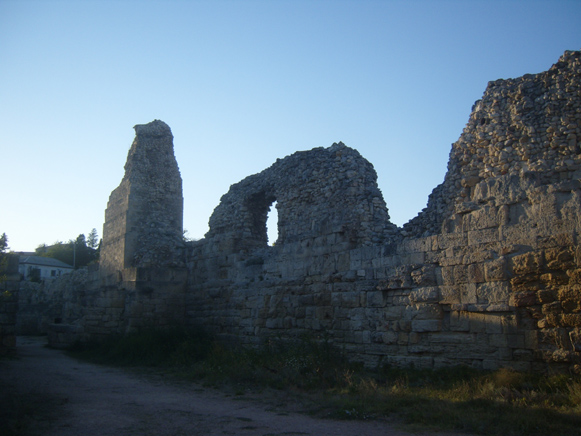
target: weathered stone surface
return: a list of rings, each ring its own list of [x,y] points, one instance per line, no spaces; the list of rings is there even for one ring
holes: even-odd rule
[[[148,124],[135,126],[136,136],[128,154],[124,177],[119,186],[111,194],[106,211],[100,255],[100,275],[104,278],[126,268],[141,267],[182,266],[183,211],[182,182],[173,149],[173,136],[169,127],[161,121],[156,120]]]
[[[16,345],[16,334],[17,314],[19,306],[18,295],[19,284],[18,261],[18,257],[10,254],[5,254],[0,257],[0,352],[0,356],[14,352]]]
[[[354,359],[369,365],[384,363],[430,367],[461,364],[488,369],[506,366],[523,370],[572,367],[580,363],[581,295],[581,249],[578,244],[581,228],[581,155],[577,138],[581,137],[581,52],[566,52],[548,72],[490,83],[481,100],[475,103],[466,128],[452,148],[445,181],[430,194],[427,207],[401,230],[391,223],[371,164],[356,151],[341,143],[293,154],[232,186],[210,217],[210,230],[204,239],[187,244],[187,270],[180,269],[181,183],[171,148],[171,133],[162,122],[136,127],[137,137],[129,156],[124,180],[111,196],[106,217],[107,248],[101,263],[102,285],[90,285],[79,322],[86,336],[131,330],[145,323],[164,326],[172,319],[202,325],[220,335],[251,344],[273,337],[294,338],[306,334],[326,338],[346,351]],[[266,221],[269,208],[277,201],[279,238],[275,246],[267,246]]]

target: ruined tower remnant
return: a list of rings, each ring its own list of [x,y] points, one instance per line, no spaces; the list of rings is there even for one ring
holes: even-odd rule
[[[128,154],[124,176],[119,186],[112,192],[106,209],[98,277],[99,288],[88,289],[91,298],[99,304],[87,304],[84,333],[89,336],[129,332],[144,326],[165,326],[183,321],[185,284],[187,275],[183,258],[183,209],[182,182],[173,149],[173,136],[169,127],[162,121],[156,120],[148,124],[135,126],[136,136]]]
[[[100,276],[104,279],[126,268],[178,266],[182,264],[180,248],[183,234],[183,207],[182,182],[173,148],[173,136],[168,125],[161,121],[156,120],[148,124],[135,126],[136,137],[129,151],[125,168],[125,174],[120,184],[111,194],[105,214],[100,264]]]

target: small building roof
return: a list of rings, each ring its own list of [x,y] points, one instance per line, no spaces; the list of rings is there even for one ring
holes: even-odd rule
[[[73,269],[73,266],[72,266],[54,258],[38,256],[21,256],[19,264],[35,265],[39,266],[52,267],[64,268]]]

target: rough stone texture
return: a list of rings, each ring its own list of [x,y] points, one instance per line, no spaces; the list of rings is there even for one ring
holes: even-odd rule
[[[508,366],[525,370],[541,370],[549,366],[578,368],[581,361],[581,302],[579,228],[581,159],[576,138],[581,136],[581,65],[579,52],[567,52],[548,72],[490,83],[482,99],[476,103],[465,130],[452,148],[446,180],[431,195],[427,207],[399,233],[389,224],[381,197],[376,195],[375,178],[354,170],[361,178],[359,191],[372,193],[352,196],[348,184],[328,182],[332,167],[333,153],[340,148],[344,154],[353,155],[340,145],[310,152],[319,160],[305,159],[303,167],[294,165],[297,155],[289,156],[266,170],[233,186],[210,219],[211,229],[204,240],[194,243],[190,253],[187,320],[204,325],[222,334],[253,343],[272,336],[289,337],[305,334],[323,335],[371,367],[382,363],[435,367],[460,363],[487,369]],[[266,206],[278,199],[280,237],[275,247],[265,247]],[[379,214],[362,217],[360,227],[353,211],[371,204],[381,207]],[[339,230],[342,223],[355,236],[351,245]],[[251,192],[265,192],[258,205],[248,201]],[[334,209],[327,201],[328,197],[347,200]],[[362,157],[353,158],[354,168],[368,168]],[[217,222],[227,222],[233,233],[221,232]],[[296,181],[305,186],[304,197],[297,196]],[[326,212],[331,226],[317,225]],[[327,196],[313,186],[329,187]],[[292,168],[290,178],[282,169]],[[343,220],[351,212],[353,220]]]
[[[126,331],[137,325],[165,325],[172,319],[202,325],[220,335],[255,344],[272,337],[291,339],[304,334],[324,337],[370,367],[385,364],[430,368],[460,364],[487,369],[506,366],[521,370],[566,369],[581,372],[581,168],[581,155],[577,138],[581,137],[581,52],[566,52],[548,72],[490,83],[482,99],[475,104],[467,126],[453,147],[444,183],[433,190],[426,209],[400,230],[390,223],[371,163],[341,143],[287,156],[269,168],[232,186],[214,211],[206,238],[187,245],[187,269],[178,269],[156,254],[157,247],[169,246],[170,240],[161,235],[159,241],[127,245],[132,228],[115,222],[149,220],[148,209],[128,202],[124,181],[112,195],[107,214],[113,256],[103,259],[101,276],[112,280],[87,286],[84,314],[78,322],[86,336]],[[279,238],[274,247],[267,246],[266,223],[268,209],[277,200]],[[144,187],[143,196],[152,188],[156,201],[164,199],[163,188],[173,192],[171,185]],[[150,163],[128,159],[128,170],[139,172]],[[135,149],[143,144],[138,128]],[[119,203],[122,217],[113,212]],[[148,256],[127,255],[151,252]]]
[[[44,335],[48,333],[51,324],[61,324],[67,320],[79,320],[84,314],[84,301],[89,281],[89,274],[95,275],[94,270],[90,273],[88,268],[83,268],[62,276],[57,280],[49,280],[38,283],[21,280],[18,295],[19,308],[16,325],[17,335]]]
[[[173,136],[169,127],[161,121],[156,120],[148,124],[135,126],[136,136],[128,154],[124,176],[120,184],[111,194],[106,211],[98,270],[86,272],[86,282],[83,288],[72,295],[64,291],[59,293],[64,299],[63,312],[59,318],[61,322],[48,325],[51,346],[61,347],[78,337],[83,338],[130,332],[143,326],[161,326],[184,321],[184,295],[187,272],[184,267],[183,218],[182,182],[173,148]],[[76,310],[67,310],[68,305]]]
[[[482,98],[474,104],[469,120],[459,140],[453,144],[444,183],[436,188],[430,196],[427,208],[403,227],[409,234],[418,236],[453,231],[458,217],[486,203],[496,206],[521,203],[531,183],[544,185],[567,180],[577,180],[576,175],[581,163],[579,148],[581,137],[580,98],[581,89],[579,52],[568,51],[547,71],[536,75],[528,74],[520,78],[490,82]],[[482,211],[489,219],[489,228],[498,225],[498,218]]]
[[[106,209],[100,257],[100,274],[103,279],[126,268],[182,266],[183,212],[182,182],[173,149],[173,136],[169,127],[161,121],[156,120],[148,124],[135,126],[136,137],[129,151],[125,168],[125,175],[119,186],[112,192]],[[117,277],[112,282],[117,283]]]
[[[18,263],[18,256],[7,254],[5,258],[0,273],[0,355],[4,355],[12,353],[15,349],[16,345],[16,320],[18,309],[18,288],[19,284]]]
[[[267,246],[266,227],[267,216],[272,204],[277,202],[279,236],[275,244],[284,244],[319,238],[331,238],[331,244],[348,248],[364,245],[378,244],[398,231],[396,226],[390,223],[386,205],[376,183],[377,175],[372,165],[355,150],[338,143],[326,149],[320,148],[296,153],[283,159],[279,159],[269,168],[258,174],[250,176],[230,188],[229,192],[222,197],[219,205],[210,218],[210,230],[206,237],[216,243],[218,251],[225,254]]]

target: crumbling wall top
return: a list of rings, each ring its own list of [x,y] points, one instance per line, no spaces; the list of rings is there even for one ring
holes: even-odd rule
[[[172,132],[167,124],[159,120],[155,120],[151,123],[135,126],[136,136],[129,150],[125,167],[125,174],[120,184],[111,194],[106,211],[101,252],[101,273],[105,275],[130,267],[154,267],[180,265],[182,263],[180,250],[183,243],[183,209],[182,180],[174,153]]]
[[[539,183],[549,183],[570,178],[581,168],[581,109],[579,96],[581,92],[581,51],[568,51],[547,71],[537,74],[529,74],[513,79],[490,81],[482,98],[475,103],[467,124],[457,142],[452,145],[447,173],[444,182],[432,191],[426,209],[403,227],[410,237],[445,232],[445,222],[459,210],[476,207],[486,201],[480,194],[487,190],[486,185],[501,178],[509,185],[521,184],[526,191],[526,185],[535,180]],[[496,202],[509,201],[508,199],[496,198]]]
[[[277,161],[270,167],[260,173],[248,177],[231,187],[228,193],[224,195],[210,219],[210,229],[206,238],[227,240],[230,250],[236,251],[249,248],[267,246],[266,223],[269,208],[276,200],[278,213],[278,245],[332,234],[338,236],[340,241],[349,242],[355,245],[367,245],[380,242],[396,232],[396,226],[390,223],[387,208],[377,184],[377,176],[373,166],[356,151],[340,142],[328,148],[319,148],[298,152]]]

